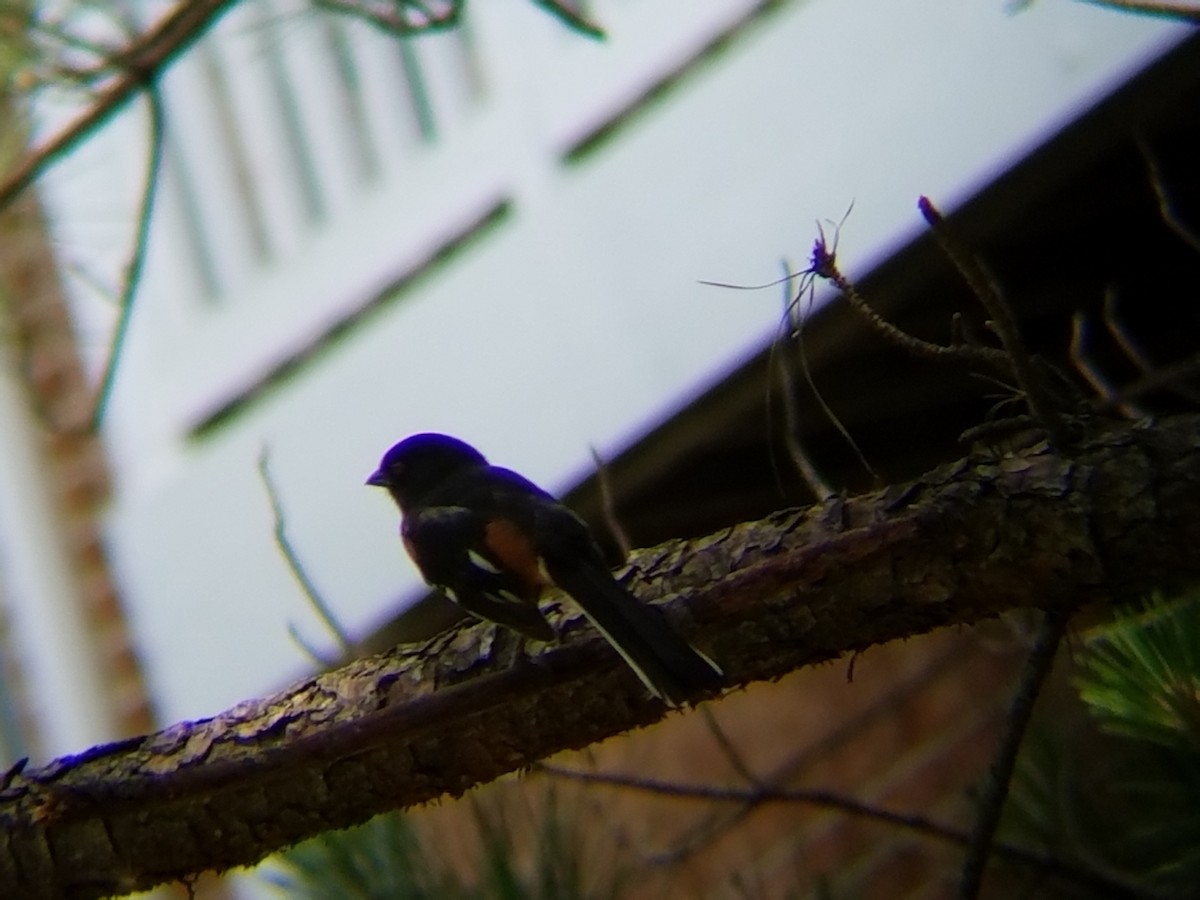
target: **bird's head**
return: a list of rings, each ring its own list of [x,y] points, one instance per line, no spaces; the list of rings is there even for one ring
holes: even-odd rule
[[[385,487],[402,510],[448,477],[466,469],[488,465],[485,457],[465,442],[443,434],[433,433],[418,433],[392,446],[384,455],[378,468],[367,478],[366,485]]]

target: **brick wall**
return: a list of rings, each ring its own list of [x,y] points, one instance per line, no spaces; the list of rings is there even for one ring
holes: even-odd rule
[[[970,825],[972,792],[989,760],[1021,655],[1015,641],[986,641],[977,630],[946,631],[869,650],[849,665],[845,660],[797,672],[774,684],[758,684],[706,706],[720,733],[700,710],[671,716],[659,725],[547,761],[554,766],[694,785],[749,787],[747,776],[769,786],[831,792],[891,811],[924,816],[966,830]],[[739,804],[663,797],[647,791],[575,783],[533,772],[484,788],[463,801],[442,804],[416,815],[437,855],[468,872],[478,847],[469,803],[502,810],[526,863],[548,787],[554,786],[560,813],[586,833],[586,860],[598,885],[617,870],[627,870],[623,896],[638,898],[717,896],[765,898],[808,895],[827,884],[831,897],[928,898],[949,896],[962,859],[957,848],[894,826],[825,807],[792,803]]]

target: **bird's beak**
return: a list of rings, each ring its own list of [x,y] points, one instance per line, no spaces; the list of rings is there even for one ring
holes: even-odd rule
[[[388,483],[387,477],[386,476],[382,469],[376,469],[368,478],[365,483],[367,486],[375,486],[386,487]]]

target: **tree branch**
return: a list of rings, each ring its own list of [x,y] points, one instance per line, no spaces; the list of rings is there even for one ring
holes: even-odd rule
[[[165,145],[165,115],[161,98],[156,85],[150,84],[145,87],[150,129],[150,143],[145,182],[135,231],[133,247],[127,264],[118,300],[118,316],[105,365],[97,390],[90,425],[92,431],[98,432],[110,400],[132,318],[134,306],[145,265],[150,236],[151,220],[158,189]]]
[[[1005,731],[996,755],[985,779],[978,816],[970,837],[958,893],[960,900],[973,900],[980,895],[987,865],[993,849],[994,837],[1008,792],[1020,748],[1040,690],[1051,669],[1066,628],[1066,615],[1056,610],[1046,614],[1024,670],[1020,685],[1007,718]]]
[[[102,125],[141,90],[154,82],[179,54],[197,40],[236,0],[181,0],[176,7],[120,54],[120,64],[124,72],[102,91],[88,110],[42,145],[30,151],[0,183],[0,207],[6,206],[38,177],[51,164]]]
[[[883,823],[927,837],[964,847],[972,841],[966,833],[919,814],[900,813],[867,803],[833,791],[785,788],[777,786],[727,787],[685,784],[540,764],[536,770],[548,776],[592,785],[629,789],[664,797],[724,803],[735,803],[756,807],[768,803],[812,805]],[[1129,898],[1132,892],[1129,886],[1098,872],[1089,871],[1041,852],[1004,842],[994,844],[994,852],[1007,860],[1039,871],[1044,874],[1057,876],[1092,890],[1095,897]]]
[[[312,678],[216,716],[13,773],[0,793],[0,883],[25,898],[98,896],[139,889],[208,869],[251,864],[270,852],[321,831],[361,822],[381,811],[457,794],[562,749],[575,748],[657,720],[666,712],[581,618],[549,604],[565,636],[563,645],[526,648],[514,634],[483,626],[453,630],[422,646],[408,645]],[[642,599],[659,603],[677,625],[723,665],[733,685],[764,679],[882,642],[991,616],[1008,609],[1038,607],[1062,614],[1093,600],[1128,601],[1200,576],[1200,417],[1186,415],[1155,424],[1115,424],[1065,460],[1044,448],[1005,458],[979,457],[944,466],[911,483],[774,515],[697,540],[673,542],[635,554],[625,581]]]
[[[1081,0],[1083,2],[1128,13],[1178,19],[1184,21],[1200,23],[1200,6],[1192,0]]]
[[[1015,315],[995,280],[979,258],[960,245],[941,213],[927,197],[921,196],[918,202],[919,209],[943,250],[964,278],[989,316],[989,326],[1001,341],[1007,360],[1023,392],[1031,413],[1045,430],[1050,441],[1061,451],[1069,444],[1067,427],[1021,339]]]

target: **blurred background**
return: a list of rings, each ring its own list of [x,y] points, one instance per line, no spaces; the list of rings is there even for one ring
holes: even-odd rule
[[[924,235],[915,199],[928,194],[1002,278],[1038,351],[1065,354],[1079,328],[1120,319],[1162,365],[1195,347],[1195,315],[1163,325],[1181,286],[1195,286],[1194,248],[1171,236],[1158,186],[1194,193],[1200,48],[1187,25],[1063,0],[1026,4],[807,0],[607,0],[562,4],[605,30],[601,41],[528,0],[473,3],[454,26],[402,38],[362,13],[372,4],[241,0],[139,98],[64,156],[6,212],[4,381],[0,396],[0,663],[0,752],[45,759],[179,720],[207,717],[345,656],[281,553],[278,529],[359,653],[422,637],[453,620],[401,553],[393,504],[362,482],[391,443],[416,430],[451,432],[571,502],[606,533],[593,449],[603,461],[617,519],[637,546],[704,533],[813,498],[788,457],[796,440],[835,489],[867,489],[872,479],[813,398],[796,363],[795,313],[805,314],[804,349],[813,378],[872,466],[890,481],[961,454],[955,436],[987,413],[989,388],[903,358],[818,288],[784,313],[802,282],[765,286],[804,268],[819,229],[836,244],[838,264],[878,309],[911,331],[946,342],[955,310],[983,327],[968,290]],[[995,729],[1019,636],[937,635],[867,654],[849,685],[843,668],[800,673],[616,741],[573,763],[719,781],[743,766],[720,735],[737,735],[755,770],[789,783],[832,784],[926,811],[961,814]],[[672,864],[626,880],[645,894],[801,896],[834,869],[853,886],[831,896],[869,896],[871,883],[907,886],[878,896],[937,896],[945,860],[808,818],[800,841],[795,811],[773,812],[741,832],[731,826]],[[4,114],[35,148],[93,103],[105,84],[25,84],[12,77]],[[110,46],[171,11],[168,3],[58,4],[29,19]],[[676,843],[684,812],[632,812],[640,830],[615,844]],[[451,848],[471,845],[475,818],[445,809],[428,833]],[[255,897],[267,888],[254,876],[205,890]],[[1101,362],[1117,354],[1099,338],[1089,349]],[[748,859],[762,884],[745,886]]]

